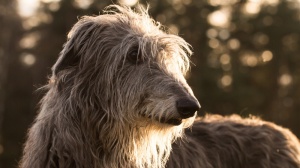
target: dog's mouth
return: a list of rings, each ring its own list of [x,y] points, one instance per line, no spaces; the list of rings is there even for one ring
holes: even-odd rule
[[[182,122],[182,118],[172,118],[168,119],[163,117],[159,118],[156,117],[153,119],[162,124],[167,124],[177,126],[181,124]],[[150,119],[152,118],[150,117],[149,117]]]
[[[183,119],[181,118],[170,118],[168,119],[164,117],[159,117],[161,118],[157,117],[154,117],[142,115],[142,116],[152,120],[156,120],[155,121],[160,123],[163,124],[167,124],[177,126],[181,124]]]
[[[162,119],[157,119],[157,121],[164,124],[168,124],[176,126],[181,124],[182,123],[182,119],[180,118],[170,118],[172,119],[160,118]]]

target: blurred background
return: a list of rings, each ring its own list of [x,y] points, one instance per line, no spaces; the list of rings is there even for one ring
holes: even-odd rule
[[[80,0],[0,0],[0,123],[0,168],[9,168],[16,167],[21,155],[22,145],[25,140],[26,132],[38,110],[38,103],[44,93],[35,90],[47,83],[47,79],[51,72],[51,68],[58,56],[63,44],[66,40],[67,33],[80,16],[87,15],[97,15],[102,12],[104,7],[113,3],[120,3],[131,6],[137,4],[150,5],[149,13],[152,17],[169,28],[172,33],[180,35],[193,46],[194,54],[192,58],[193,65],[188,80],[202,106],[199,114],[212,113],[226,115],[235,113],[246,117],[250,115],[257,115],[266,120],[274,122],[290,129],[300,138],[300,0],[294,0],[150,0],[146,1],[142,0]]]

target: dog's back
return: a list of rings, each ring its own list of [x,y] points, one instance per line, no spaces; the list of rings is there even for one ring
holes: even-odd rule
[[[234,115],[227,117],[222,117],[218,115],[208,115],[203,118],[196,121],[192,128],[186,130],[186,139],[180,140],[173,144],[173,150],[167,167],[201,167],[224,168],[296,168],[300,167],[300,146],[299,141],[289,130],[269,122],[263,121],[254,117],[244,119],[236,115]]]

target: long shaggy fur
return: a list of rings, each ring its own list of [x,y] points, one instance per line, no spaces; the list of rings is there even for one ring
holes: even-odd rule
[[[235,115],[224,117],[217,115],[206,115],[205,117],[197,119],[193,126],[190,130],[186,130],[186,137],[182,139],[178,139],[173,145],[173,148],[167,168],[182,168],[180,167],[197,168],[300,168],[300,148],[299,141],[296,136],[292,134],[289,130],[269,122],[263,121],[256,117],[242,118],[239,116]]]
[[[200,120],[184,134],[185,128],[191,127],[196,115],[183,119],[178,112],[178,100],[183,98],[198,103],[184,77],[189,69],[189,57],[191,53],[189,45],[180,37],[166,33],[160,25],[149,17],[146,11],[142,9],[137,13],[126,7],[112,5],[107,8],[104,15],[92,17],[86,16],[80,19],[72,28],[60,56],[52,69],[53,71],[49,84],[45,87],[48,91],[41,102],[41,109],[34,123],[29,131],[20,167],[25,168],[47,168],[54,167],[67,168],[71,167],[90,168],[107,167],[141,168],[184,167],[202,168],[218,167],[222,168],[249,167],[299,167],[300,160],[299,143],[295,136],[287,130],[270,123],[263,122],[257,119],[243,119],[234,117],[224,118],[209,116]]]

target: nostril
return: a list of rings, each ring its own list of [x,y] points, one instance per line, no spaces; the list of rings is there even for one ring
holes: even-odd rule
[[[186,98],[181,98],[183,99],[179,99],[176,103],[176,105],[178,112],[181,116],[181,117],[186,118],[193,116],[195,112],[199,110],[200,109],[200,105],[195,100]]]

